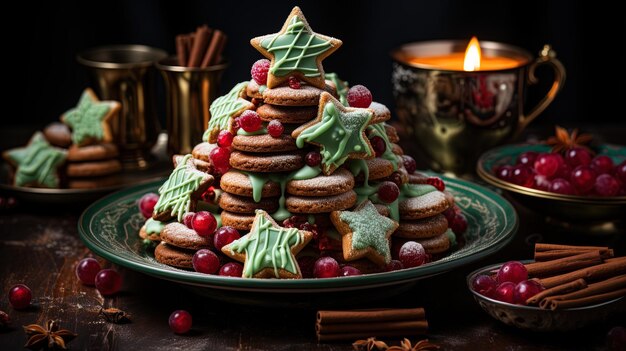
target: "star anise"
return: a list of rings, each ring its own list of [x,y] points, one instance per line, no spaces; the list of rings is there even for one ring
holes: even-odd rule
[[[579,147],[587,149],[588,151],[592,151],[584,144],[588,144],[592,140],[592,136],[589,134],[579,134],[578,129],[574,129],[571,134],[564,128],[559,126],[555,126],[555,136],[549,137],[547,140],[547,144],[552,146],[552,152],[562,152],[575,147]]]
[[[379,350],[385,350],[389,348],[385,342],[376,340],[376,338],[372,337],[371,337],[364,340],[358,340],[353,343],[353,349],[357,351],[371,351],[375,348]]]
[[[23,328],[28,337],[27,343],[23,346],[32,350],[48,349],[52,350],[57,349],[66,349],[66,343],[68,343],[78,335],[66,329],[59,329],[57,322],[53,320],[49,320],[44,327],[37,324],[33,324],[25,326]]]
[[[400,346],[392,346],[387,349],[387,351],[430,351],[437,350],[440,348],[439,346],[429,342],[428,339],[421,340],[414,345],[412,345],[409,339],[405,338],[401,341]]]
[[[9,316],[6,312],[0,310],[0,329],[7,327],[11,322],[11,320]]]
[[[103,318],[108,322],[118,324],[127,323],[131,321],[131,315],[122,310],[115,308],[101,308],[99,312],[99,316]]]

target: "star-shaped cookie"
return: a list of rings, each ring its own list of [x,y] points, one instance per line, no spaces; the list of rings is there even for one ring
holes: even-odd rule
[[[398,223],[384,216],[380,215],[375,206],[368,199],[360,204],[352,211],[335,211],[331,212],[331,220],[342,237],[343,256],[346,261],[353,261],[364,257],[381,266],[389,263],[391,259],[389,238],[399,225]]]
[[[238,116],[246,110],[254,108],[254,104],[243,98],[247,86],[249,81],[239,83],[232,88],[229,93],[214,100],[209,109],[210,117],[207,129],[203,136],[203,140],[213,144],[217,142],[217,136],[221,130],[230,129],[232,119]]]
[[[343,44],[340,40],[313,32],[299,7],[295,6],[292,10],[282,28],[278,33],[253,38],[250,44],[271,61],[267,83],[268,88],[277,87],[286,82],[290,76],[294,76],[308,83],[321,89],[325,87],[324,73],[321,61],[339,48]]]
[[[295,256],[309,243],[313,236],[312,232],[289,228],[280,227],[266,211],[256,209],[256,215],[250,232],[239,239],[223,247],[222,252],[228,256],[244,264],[242,277],[292,279],[303,278]]]
[[[14,178],[14,184],[17,186],[26,186],[55,188],[59,186],[58,168],[65,162],[67,155],[67,151],[50,145],[41,132],[36,132],[25,147],[8,150],[3,153],[3,157],[16,168]]]
[[[117,114],[121,107],[120,103],[116,101],[100,101],[91,88],[86,88],[83,92],[77,106],[67,111],[61,116],[61,120],[72,129],[72,142],[78,146],[82,146],[101,141],[108,142],[112,141],[113,137],[111,130],[110,124],[112,120]]]
[[[318,113],[316,119],[298,128],[292,132],[292,137],[296,139],[296,143],[299,148],[303,147],[305,142],[320,146],[322,158],[322,171],[327,175],[331,174],[348,159],[368,159],[373,158],[375,154],[369,141],[365,134],[365,130],[374,115],[370,109],[345,107],[329,93],[323,92],[320,98]]]
[[[158,189],[159,199],[155,205],[152,219],[163,222],[175,217],[180,222],[186,212],[194,212],[197,201],[204,192],[212,183],[214,179],[213,176],[198,170],[196,167],[191,154],[187,154],[179,161],[169,177],[162,186]]]

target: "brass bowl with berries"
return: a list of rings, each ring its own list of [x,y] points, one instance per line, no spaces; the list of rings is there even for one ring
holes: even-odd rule
[[[554,219],[570,222],[585,222],[589,223],[610,222],[622,219],[626,210],[626,147],[601,143],[592,149],[584,147],[573,147],[560,152],[554,152],[549,144],[523,144],[506,145],[492,149],[484,153],[477,162],[477,174],[487,183],[502,190],[523,205]]]

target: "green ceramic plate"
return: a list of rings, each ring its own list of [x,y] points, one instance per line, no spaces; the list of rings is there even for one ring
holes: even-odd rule
[[[517,230],[518,222],[516,213],[510,203],[495,193],[480,186],[459,179],[444,178],[448,190],[456,197],[456,202],[468,219],[468,229],[463,243],[457,247],[447,256],[439,260],[419,267],[397,271],[342,278],[287,280],[249,279],[233,278],[197,273],[178,269],[156,262],[151,250],[146,250],[137,234],[144,221],[136,205],[139,198],[147,192],[154,192],[162,182],[155,182],[126,189],[110,195],[98,201],[85,210],[78,223],[79,232],[82,240],[93,252],[119,265],[160,278],[195,286],[197,291],[216,297],[252,304],[262,294],[271,295],[274,299],[281,294],[299,294],[344,292],[385,287],[386,292],[392,291],[388,287],[400,285],[445,272],[479,259],[497,251],[507,244]]]
[[[477,173],[483,180],[492,185],[508,192],[523,204],[544,214],[569,221],[601,221],[621,219],[626,211],[626,196],[604,197],[599,197],[568,195],[559,194],[525,187],[508,182],[496,177],[492,170],[499,166],[508,165],[514,165],[518,156],[525,151],[550,152],[550,146],[543,144],[527,144],[523,143],[502,146],[490,150],[484,153],[477,162]],[[626,147],[601,143],[595,150],[597,153],[606,155],[612,158],[616,165],[626,160]]]

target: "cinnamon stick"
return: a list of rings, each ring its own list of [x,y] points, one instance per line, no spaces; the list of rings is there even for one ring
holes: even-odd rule
[[[620,275],[597,283],[589,284],[586,288],[566,294],[562,295],[553,296],[548,299],[552,300],[567,300],[576,299],[613,291],[623,288],[626,288],[626,275]]]
[[[581,269],[568,273],[547,278],[539,279],[539,282],[547,289],[576,280],[576,279],[583,278],[588,281],[591,280],[595,280],[610,277],[621,274],[626,272],[626,257],[620,257],[620,259],[605,263]]]
[[[535,243],[535,252],[539,252],[555,250],[566,250],[587,251],[594,250],[605,251],[610,249],[608,247],[588,246],[581,246],[563,245],[557,244]]]
[[[328,324],[316,323],[316,332],[319,334],[335,334],[358,333],[377,333],[389,331],[398,331],[402,330],[412,335],[416,331],[422,332],[428,329],[428,322],[425,320],[415,320],[411,321],[398,321],[378,322],[356,323],[340,323]]]
[[[566,300],[543,300],[545,301],[549,301],[549,308],[552,310],[585,306],[588,306],[615,299],[626,295],[626,288],[621,289],[605,293],[594,295],[589,296],[576,299]]]
[[[539,262],[548,261],[581,254],[581,252],[590,251],[588,250],[549,250],[551,251],[535,252],[534,257],[535,261]],[[599,250],[602,258],[605,259],[613,257],[614,253],[612,249],[608,249],[606,250]]]
[[[600,251],[587,251],[573,256],[569,256],[558,259],[545,262],[539,262],[529,263],[525,265],[529,276],[535,277],[539,276],[543,276],[570,271],[602,263]]]
[[[180,34],[182,35],[177,35],[175,41],[176,41],[176,45],[177,59],[179,66],[185,66],[187,65],[188,57],[186,45],[186,35]]]
[[[188,67],[200,67],[203,57],[209,43],[210,35],[211,34],[210,29],[206,26],[202,26],[197,29],[195,34],[193,44],[189,58]]]
[[[423,308],[410,308],[406,309],[384,309],[360,310],[325,311],[325,309],[317,312],[317,323],[325,324],[342,323],[354,323],[375,322],[390,321],[413,320],[425,320],[425,312]]]
[[[215,30],[208,45],[201,64],[200,67],[205,68],[217,62],[216,56],[218,52],[221,42],[224,38],[224,33],[220,30]]]
[[[387,337],[405,337],[409,336],[422,335],[426,334],[427,330],[414,330],[410,331],[402,330],[389,331],[373,333],[376,335],[372,335],[372,333],[351,333],[329,334],[317,334],[318,342],[345,341],[351,341],[368,338],[374,336],[378,338]]]
[[[556,286],[552,288],[543,291],[530,298],[526,301],[527,305],[536,305],[540,303],[544,299],[548,297],[552,296],[582,289],[588,286],[587,285],[584,279],[580,278],[571,282]]]

